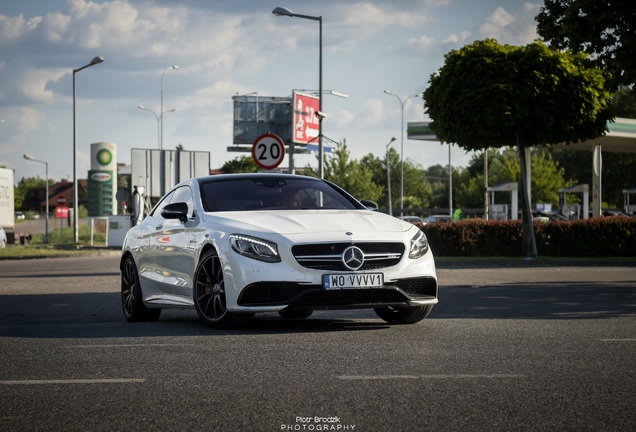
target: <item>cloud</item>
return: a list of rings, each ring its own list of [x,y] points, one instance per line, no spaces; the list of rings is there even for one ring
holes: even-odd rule
[[[359,123],[359,127],[367,127],[372,126],[378,123],[382,120],[384,112],[384,103],[382,99],[376,98],[372,98],[364,101],[362,105],[363,107],[361,118],[357,119]]]
[[[538,37],[536,30],[536,23],[534,18],[539,12],[541,5],[532,3],[524,3],[522,9],[514,15],[506,10],[502,7],[498,7],[481,25],[478,30],[478,34],[485,38],[495,38],[501,43],[516,45],[524,45],[529,43]]]

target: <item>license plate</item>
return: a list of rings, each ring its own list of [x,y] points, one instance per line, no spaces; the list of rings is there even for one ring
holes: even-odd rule
[[[383,287],[383,273],[362,273],[358,274],[331,274],[323,275],[323,288],[329,290],[347,289],[366,288],[379,288]]]

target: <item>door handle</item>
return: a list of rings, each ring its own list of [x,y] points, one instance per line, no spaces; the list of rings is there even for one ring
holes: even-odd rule
[[[163,228],[163,224],[161,223],[162,224],[157,224],[155,228],[157,230],[159,230]]]

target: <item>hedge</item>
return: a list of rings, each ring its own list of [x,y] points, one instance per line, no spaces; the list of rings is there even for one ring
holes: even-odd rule
[[[608,217],[566,222],[533,222],[539,256],[566,257],[636,257],[636,217]],[[522,221],[486,221],[479,219],[468,219],[460,221],[447,223],[416,224],[425,232],[435,256],[453,256],[475,257],[492,256],[513,257],[520,257],[522,252],[521,238],[522,234]]]

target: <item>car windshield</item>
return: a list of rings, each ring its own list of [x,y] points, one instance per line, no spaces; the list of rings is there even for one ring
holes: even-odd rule
[[[213,179],[202,182],[201,189],[204,209],[208,212],[231,211],[273,210],[314,209],[360,209],[364,208],[352,198],[329,183],[308,178],[282,177],[270,175],[247,178],[243,177],[222,179]]]

